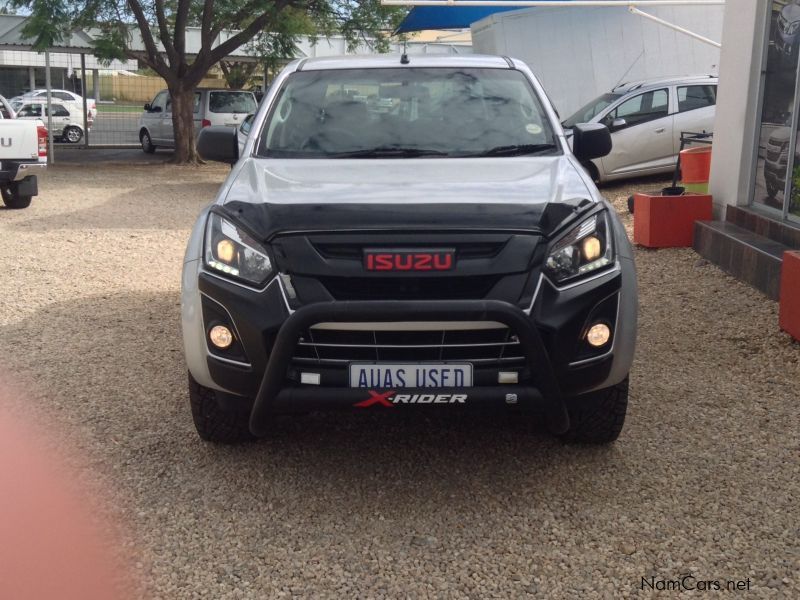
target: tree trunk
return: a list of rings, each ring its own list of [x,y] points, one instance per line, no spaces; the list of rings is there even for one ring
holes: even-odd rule
[[[196,145],[194,125],[194,88],[186,89],[180,86],[170,87],[175,150],[173,162],[177,164],[197,164],[202,162],[196,150]]]

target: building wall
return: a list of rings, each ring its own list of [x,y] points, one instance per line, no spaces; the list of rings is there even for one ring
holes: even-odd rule
[[[45,54],[36,52],[17,50],[0,50],[0,66],[6,66],[45,67]],[[65,68],[69,70],[80,71],[81,65],[80,54],[50,52],[50,67]],[[116,61],[103,65],[94,55],[86,54],[86,69],[103,69],[135,71],[138,67],[136,61]]]
[[[576,8],[535,8],[492,15],[472,25],[473,48],[476,53],[506,55],[523,60],[539,78],[562,117],[566,117],[599,94],[608,91],[621,82],[672,76],[718,73],[719,49],[629,12],[624,8]],[[649,7],[644,11],[717,41],[722,37],[723,6],[678,7]]]
[[[721,218],[726,204],[743,205],[748,204],[752,187],[756,154],[755,138],[757,134],[761,75],[768,24],[769,0],[727,0],[723,31],[719,90],[715,121],[715,132],[711,168],[710,191],[714,197],[716,217]]]

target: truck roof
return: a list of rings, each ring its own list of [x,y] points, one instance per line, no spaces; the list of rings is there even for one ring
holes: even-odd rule
[[[384,68],[427,67],[460,67],[483,68],[510,68],[508,60],[503,57],[497,56],[472,54],[466,55],[432,55],[416,54],[408,55],[408,64],[401,64],[401,54],[382,54],[378,55],[361,55],[320,57],[301,59],[296,62],[296,70],[302,71],[309,70]]]

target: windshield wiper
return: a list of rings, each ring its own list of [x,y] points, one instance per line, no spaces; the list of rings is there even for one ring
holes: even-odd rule
[[[556,149],[555,144],[522,144],[518,145],[508,145],[498,146],[481,153],[470,156],[519,156],[537,154]]]
[[[447,153],[431,149],[425,149],[409,147],[385,146],[374,148],[334,153],[327,155],[332,158],[410,158],[428,156],[448,156]]]

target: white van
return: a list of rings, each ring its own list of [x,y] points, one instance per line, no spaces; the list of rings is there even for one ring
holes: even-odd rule
[[[222,125],[238,128],[249,114],[256,113],[257,103],[253,92],[240,90],[199,88],[195,91],[194,104],[194,126],[196,136],[203,127]],[[153,153],[157,147],[174,147],[174,139],[171,102],[168,90],[161,90],[154,98],[152,102],[144,105],[144,111],[139,120],[139,139],[144,152]]]

